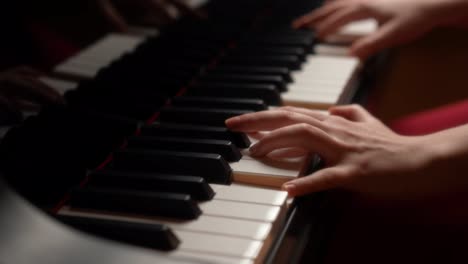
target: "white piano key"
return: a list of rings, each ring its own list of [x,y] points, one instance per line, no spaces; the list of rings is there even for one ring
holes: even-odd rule
[[[311,94],[307,92],[286,92],[283,96],[283,100],[289,104],[293,104],[295,102],[300,102],[313,105],[322,105],[327,108],[337,103],[340,95],[339,94],[335,95]]]
[[[168,256],[176,258],[183,258],[192,260],[196,260],[206,262],[212,263],[227,264],[253,264],[254,262],[250,259],[232,257],[215,255],[209,255],[201,253],[182,251],[184,250],[177,250],[179,251],[172,252],[167,254]]]
[[[62,95],[64,95],[67,91],[75,89],[77,87],[77,83],[49,77],[44,77],[46,76],[42,77],[41,76],[40,81],[41,81],[54,89]]]
[[[117,34],[109,34],[93,45],[76,55],[68,59],[64,62],[58,65],[54,70],[56,73],[64,75],[85,78],[92,78],[101,68],[106,66],[126,52],[132,51],[140,44],[144,41],[144,38],[140,36]],[[83,65],[86,69],[82,69]]]
[[[270,223],[257,222],[224,217],[215,217],[206,215],[202,215],[199,219],[193,221],[173,223],[161,221],[167,224],[174,230],[182,230],[195,232],[199,232],[222,235],[232,237],[236,237],[262,241],[266,239],[272,228],[272,224]]]
[[[97,72],[96,68],[89,69],[81,67],[79,66],[81,65],[77,65],[70,63],[64,63],[66,64],[61,64],[55,68],[54,72],[60,75],[69,76],[71,76],[85,79],[89,79],[92,78],[96,75],[98,71]]]
[[[202,210],[204,215],[226,217],[256,221],[265,222],[274,222],[278,216],[281,208],[278,206],[272,206],[257,204],[236,202],[220,200],[210,200],[212,201],[202,202],[199,205],[200,209]]]
[[[303,162],[294,162],[273,160],[267,157],[259,159],[254,159],[244,155],[239,162],[229,163],[234,172],[233,175],[234,182],[258,185],[279,188],[286,182],[298,177],[303,166]]]
[[[258,256],[263,244],[261,241],[257,241],[239,238],[230,237],[208,234],[191,232],[181,231],[176,231],[176,234],[182,242],[179,246],[180,250],[192,252],[206,253],[215,255],[239,257],[254,259]]]
[[[254,240],[265,240],[272,229],[272,223],[256,221],[234,218],[230,218],[223,215],[221,216],[211,216],[204,213],[198,218],[194,220],[168,220],[168,219],[139,216],[95,212],[80,210],[75,210],[65,207],[60,212],[60,214],[65,215],[101,218],[138,223],[155,224],[165,224],[169,226],[174,230],[178,230],[202,233],[214,234],[235,237],[244,238]]]
[[[312,55],[308,57],[306,64],[301,71],[297,71],[292,74],[295,81],[288,87],[288,91],[281,95],[286,105],[291,105],[312,108],[327,108],[340,102],[344,94],[348,94],[347,90],[351,88],[351,84],[359,70],[360,66],[357,59],[349,57],[339,57],[319,55]]]
[[[334,43],[349,44],[358,39],[370,34],[374,32],[378,29],[378,22],[374,19],[366,19],[357,21],[350,23],[346,25],[340,29],[335,33],[325,38],[325,42],[330,43]]]
[[[290,86],[288,91],[292,92],[299,91],[307,92],[307,91],[320,93],[329,94],[333,94],[340,93],[343,89],[343,83],[345,82],[338,83],[316,82],[308,82],[306,83],[303,82],[299,83],[295,83],[291,85]]]
[[[216,193],[215,199],[220,200],[227,200],[240,202],[257,203],[261,204],[270,205],[280,206],[284,205],[287,198],[287,192],[281,191],[243,185],[232,183],[234,184],[229,185],[209,184]]]
[[[349,52],[349,47],[344,46],[332,45],[322,44],[318,44],[314,46],[314,50],[315,54],[319,55],[338,56],[348,56]]]
[[[217,217],[203,216],[198,219],[186,222],[185,224],[181,222],[180,223],[154,219],[95,212],[73,211],[65,207],[58,213],[62,215],[71,215],[85,217],[91,217],[124,221],[144,223],[165,223],[169,225],[177,237],[181,240],[181,244],[177,250],[185,250],[222,255],[227,255],[245,258],[255,258],[271,229],[271,223],[258,223],[226,218],[227,217]],[[241,232],[241,235],[235,233],[235,231]],[[229,210],[233,206],[224,209]],[[242,224],[246,224],[244,228]]]

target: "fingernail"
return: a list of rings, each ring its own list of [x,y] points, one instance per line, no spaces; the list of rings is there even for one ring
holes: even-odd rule
[[[253,156],[255,156],[258,151],[258,144],[255,144],[249,148],[249,153]]]
[[[234,127],[235,126],[240,122],[240,118],[238,117],[233,117],[231,118],[230,118],[226,120],[225,121],[226,126],[230,127]]]
[[[288,192],[289,193],[293,192],[295,190],[296,186],[295,184],[291,183],[286,183],[282,185],[282,188],[283,190]]]

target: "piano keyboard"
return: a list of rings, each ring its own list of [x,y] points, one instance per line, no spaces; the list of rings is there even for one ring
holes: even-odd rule
[[[307,31],[254,32],[241,38],[233,45],[225,46],[232,39],[215,27],[203,28],[202,34],[195,30],[184,31],[189,36],[165,35],[148,38],[111,34],[95,45],[58,66],[55,70],[56,75],[82,81],[78,84],[53,78],[42,79],[63,92],[69,104],[65,114],[47,111],[28,121],[6,138],[7,144],[2,157],[9,170],[21,176],[48,168],[47,175],[65,187],[58,192],[39,179],[30,179],[29,186],[54,198],[68,196],[57,209],[58,218],[71,225],[107,237],[161,250],[169,258],[218,263],[262,263],[286,218],[288,209],[287,193],[276,190],[283,182],[301,175],[305,160],[261,160],[250,158],[246,150],[252,141],[245,135],[225,130],[224,120],[232,116],[282,105],[297,105],[315,108],[324,108],[348,100],[360,66],[356,59],[342,56],[343,50],[333,46],[316,46],[314,36]],[[106,149],[114,152],[97,170],[95,161],[101,159]],[[86,181],[80,178],[82,171],[88,171]],[[67,154],[74,148],[78,154],[71,154],[71,160]],[[274,189],[241,184],[265,185]],[[76,172],[68,172],[70,167],[79,167]],[[25,160],[32,161],[27,167],[22,164]],[[123,138],[126,144],[118,148]]]
[[[176,252],[166,253],[171,256],[195,256],[199,259],[210,260],[220,260],[216,263],[262,263],[262,256],[269,247],[271,237],[276,235],[278,225],[284,217],[287,196],[284,192],[234,184],[229,186],[210,184],[216,194],[213,200],[206,202],[200,202],[199,205],[204,213],[195,220],[184,221],[133,216],[121,214],[104,214],[82,209],[64,208],[60,211],[60,215],[110,219],[125,222],[153,224],[167,224],[182,242]]]
[[[322,44],[316,48],[316,54],[307,55],[306,61],[300,70],[296,70],[292,72],[293,84],[289,85],[289,90],[282,94],[283,104],[288,105],[304,107],[315,109],[325,109],[340,102],[345,102],[354,91],[355,86],[353,82],[359,73],[360,65],[358,60],[354,58],[343,56],[335,56],[346,53],[346,48],[327,45]],[[137,46],[143,42],[144,37],[110,34],[94,45],[77,55],[70,58],[55,68],[55,73],[59,76],[76,80],[83,79],[93,79],[101,69],[108,65],[122,54],[135,50]],[[116,43],[111,49],[109,43]]]
[[[346,25],[342,28],[336,33],[331,35],[326,38],[326,42],[331,43],[349,44],[361,37],[369,34],[375,31],[378,27],[378,22],[374,19],[366,19],[354,22]]]
[[[281,84],[287,86],[287,90],[281,94],[281,99],[285,105],[289,105],[319,109],[325,109],[340,102],[348,101],[354,92],[356,78],[359,72],[360,65],[357,59],[339,55],[347,48],[320,44],[314,45],[315,53],[309,55],[305,52],[304,63],[299,70],[285,69],[292,72],[288,76],[293,81],[289,85],[283,77]],[[72,57],[56,67],[55,72],[60,76],[67,76],[77,79],[93,79],[101,69],[109,65],[124,54],[133,52],[143,43],[145,38],[141,36],[131,36],[116,34],[110,34],[96,44],[91,46],[84,51]],[[285,182],[298,176],[303,168],[304,160],[284,161],[277,161],[266,158],[262,160],[252,159],[244,152],[242,158],[229,164],[233,171],[233,181],[238,182],[275,187],[279,187]],[[47,78],[43,80],[63,91],[79,85]],[[232,75],[232,68],[224,78],[222,70],[220,80],[224,82],[230,82],[226,77],[237,78],[253,77],[252,73],[242,73],[238,74],[236,69]],[[360,22],[355,26],[348,27],[352,33],[357,31],[352,28],[364,28]],[[346,29],[341,33],[346,37]],[[209,73],[205,76],[213,78]],[[250,82],[258,81],[254,79]]]

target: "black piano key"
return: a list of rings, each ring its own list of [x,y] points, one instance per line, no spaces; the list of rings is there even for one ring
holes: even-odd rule
[[[227,162],[218,154],[197,153],[170,151],[151,150],[131,149],[127,149],[114,152],[112,165],[115,170],[126,170],[146,172],[153,172],[175,174],[185,174],[203,177],[209,182],[225,184],[231,182],[232,170]]]
[[[252,45],[245,45],[247,46],[238,45],[237,47],[229,51],[230,55],[260,55],[258,54],[265,55],[290,55],[299,57],[303,62],[309,52],[304,49],[305,48],[299,47],[266,47],[262,45],[258,46]]]
[[[282,76],[284,80],[288,82],[292,82],[293,80],[291,76],[290,71],[287,67],[267,67],[245,66],[237,66],[226,64],[222,65],[219,65],[214,69],[211,72],[223,74],[229,74],[233,73],[237,74],[256,75],[278,75]]]
[[[150,223],[139,223],[108,219],[66,215],[58,215],[56,217],[59,221],[85,232],[87,232],[101,236],[109,239],[116,240],[148,248],[168,251],[176,249],[181,242],[168,226],[162,224]]]
[[[191,138],[206,139],[210,139],[225,140],[233,142],[237,147],[242,148],[248,148],[251,143],[248,137],[244,133],[236,132],[230,130],[225,127],[217,127],[176,124],[157,123],[159,124],[150,125],[141,127],[141,136],[157,136],[178,137]]]
[[[269,47],[299,47],[303,48],[307,51],[310,51],[312,48],[315,40],[312,38],[301,36],[284,36],[280,35],[276,36],[273,35],[267,36],[259,34],[255,37],[250,36],[243,39],[239,41],[239,45],[245,46],[249,45],[256,46],[263,45]]]
[[[180,151],[194,152],[207,153],[212,153],[221,155],[226,161],[233,162],[241,160],[242,155],[239,150],[231,141],[208,139],[191,139],[172,137],[158,137],[140,136],[138,137],[130,137],[127,142],[129,148],[142,149],[152,149],[159,150]]]
[[[204,97],[214,97],[244,98],[251,99],[260,99],[269,105],[278,106],[282,104],[282,101],[280,93],[273,85],[255,84],[237,84],[215,83],[199,83],[190,87],[187,92],[187,95],[191,96]]]
[[[242,110],[258,111],[267,110],[267,107],[263,100],[255,99],[230,98],[222,97],[204,97],[182,96],[177,96],[172,101],[172,105],[176,106],[185,107],[211,108],[244,109]]]
[[[153,192],[148,192],[132,190],[125,190],[101,188],[88,187],[86,188],[78,188],[73,190],[69,201],[72,208],[99,210],[110,212],[133,214],[143,215],[151,217],[167,217],[181,219],[196,219],[202,212],[190,195],[173,193]]]
[[[214,196],[214,192],[204,178],[200,177],[185,175],[176,175],[151,173],[131,172],[108,170],[98,170],[90,173],[89,176],[89,186],[104,188],[112,188],[136,190],[140,190],[166,192],[188,194],[194,199],[199,200],[211,200]]]
[[[251,37],[266,37],[264,36],[271,37],[287,37],[285,38],[291,37],[309,39],[314,40],[315,38],[315,34],[313,31],[305,29],[294,29],[289,26],[285,27],[275,27],[274,30],[258,32],[253,32],[249,33],[248,32],[246,36]]]
[[[227,109],[212,109],[206,108],[184,107],[165,107],[161,109],[159,118],[162,122],[195,124],[215,126],[221,126],[225,125],[225,120],[232,117],[252,112],[247,110]]]
[[[152,116],[156,112],[166,103],[167,98],[163,97],[157,97],[147,94],[146,93],[146,98],[137,98],[129,93],[123,94],[114,93],[109,97],[110,92],[101,94],[94,94],[90,93],[84,94],[78,89],[66,93],[67,104],[72,107],[77,108],[87,109],[91,111],[100,112],[106,114],[139,120],[145,120]],[[147,102],[151,98],[151,103]]]
[[[275,75],[253,75],[231,74],[207,73],[209,74],[204,75],[199,78],[200,81],[206,83],[212,82],[233,84],[237,83],[252,84],[267,84],[274,85],[280,92],[286,91],[286,80],[281,77],[283,76]]]
[[[265,66],[282,67],[286,67],[292,70],[300,69],[302,62],[301,58],[297,56],[289,55],[269,55],[264,56],[260,55],[239,55],[237,56],[233,55],[229,56],[223,58],[220,62],[220,64],[232,64],[236,65],[257,66]]]

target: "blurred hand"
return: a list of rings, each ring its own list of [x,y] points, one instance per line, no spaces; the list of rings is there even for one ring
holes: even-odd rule
[[[369,18],[373,18],[377,20],[381,26],[376,32],[357,41],[352,45],[351,50],[352,55],[365,58],[381,50],[414,40],[434,28],[440,26],[463,26],[468,25],[468,0],[447,0],[443,1],[439,0],[336,0],[334,1],[328,1],[323,7],[297,19],[293,23],[293,27],[297,28],[304,27],[308,27],[315,28],[319,37],[323,37],[333,33],[346,24],[350,22]]]
[[[28,67],[19,67],[0,73],[0,111],[10,120],[21,120],[21,110],[28,110],[37,109],[38,105],[63,103],[63,98],[56,91],[39,80],[41,73]]]
[[[183,0],[98,0],[97,3],[99,8],[106,18],[113,26],[118,31],[124,32],[128,30],[129,23],[136,23],[154,26],[162,26],[167,24],[176,18],[171,10],[175,10],[182,15],[190,15],[196,17],[203,17],[203,15],[189,7]]]
[[[360,106],[352,105],[330,108],[330,116],[317,111],[288,107],[238,116],[227,120],[226,124],[230,129],[250,133],[268,131],[250,150],[252,156],[264,156],[276,152],[275,157],[279,158],[284,152],[287,157],[291,152],[302,153],[318,153],[324,160],[327,167],[311,175],[288,182],[282,187],[294,196],[335,188],[341,188],[372,196],[395,199],[421,197],[462,190],[466,191],[468,180],[460,179],[453,163],[455,158],[446,164],[448,154],[441,158],[439,149],[448,149],[447,153],[464,144],[447,135],[433,135],[418,137],[406,137],[394,133]],[[456,144],[449,148],[444,145],[455,140]],[[459,140],[465,143],[465,130]],[[456,153],[468,153],[468,146],[463,150]],[[461,170],[461,174],[467,174],[466,171]],[[434,162],[442,159],[444,162]],[[463,159],[461,164],[467,163]],[[446,176],[452,172],[453,176]]]

